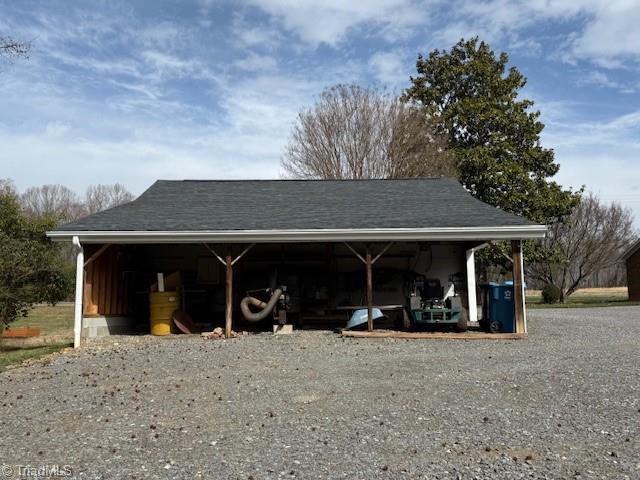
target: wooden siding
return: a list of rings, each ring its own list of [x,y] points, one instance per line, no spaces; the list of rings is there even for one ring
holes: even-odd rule
[[[125,254],[122,246],[112,245],[102,252],[98,257],[85,267],[84,311],[84,315],[126,315],[130,313],[129,298],[129,276],[125,270]],[[99,245],[92,252],[88,252],[87,258],[97,251]]]

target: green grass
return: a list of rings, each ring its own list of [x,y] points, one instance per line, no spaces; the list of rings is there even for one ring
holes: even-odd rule
[[[3,341],[0,345],[0,372],[5,371],[8,366],[21,363],[26,360],[31,359],[36,359],[61,350],[72,345],[71,343],[60,343],[41,346],[22,347],[5,345]]]
[[[633,306],[640,305],[640,302],[624,300],[614,300],[608,301],[588,299],[584,301],[577,300],[569,301],[564,304],[543,304],[538,302],[532,303],[527,299],[527,308],[533,309],[556,308],[586,308],[605,307],[628,306]]]
[[[66,334],[73,335],[73,316],[74,308],[72,304],[62,304],[54,307],[47,305],[38,305],[30,311],[27,317],[19,319],[11,324],[11,327],[35,327],[40,329],[42,337],[55,334]]]
[[[640,305],[640,302],[629,301],[626,288],[605,288],[597,289],[593,289],[583,289],[579,290],[568,298],[565,304],[545,304],[541,303],[541,295],[539,291],[534,291],[526,294],[526,298],[527,308],[585,308],[602,307],[625,306]]]
[[[0,339],[0,372],[4,371],[7,366],[17,364],[29,359],[35,359],[61,350],[72,345],[73,335],[73,305],[64,304],[53,307],[46,305],[38,305],[31,310],[27,317],[19,319],[11,324],[10,328],[27,327],[39,328],[41,333],[39,337],[27,339]]]

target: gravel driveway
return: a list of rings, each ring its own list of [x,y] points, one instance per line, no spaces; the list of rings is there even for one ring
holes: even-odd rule
[[[75,478],[212,478],[216,479],[319,478],[373,479],[410,478],[510,479],[527,478],[640,478],[640,307],[615,307],[603,309],[537,310],[529,312],[530,339],[519,341],[480,341],[364,339],[344,339],[330,332],[297,332],[291,336],[252,335],[228,341],[179,336],[169,338],[121,337],[86,349],[53,357],[48,363],[19,367],[0,375],[0,454],[1,474],[16,473],[16,465],[71,467]]]

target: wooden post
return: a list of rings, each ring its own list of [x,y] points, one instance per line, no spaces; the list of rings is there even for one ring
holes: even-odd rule
[[[522,245],[522,240],[513,240],[511,243],[512,249],[513,271],[514,300],[515,316],[515,329],[516,333],[526,333],[525,310],[523,268]]]
[[[381,258],[384,253],[394,244],[391,242],[384,247],[376,257],[372,259],[372,257],[370,245],[367,245],[366,254],[364,258],[351,246],[345,241],[344,245],[361,261],[366,265],[366,293],[367,301],[368,323],[368,331],[373,331],[373,298],[372,275],[372,265]]]
[[[232,328],[232,320],[233,298],[233,267],[232,265],[233,261],[230,250],[226,258],[226,298],[225,321],[225,337],[230,339]]]
[[[371,250],[367,245],[366,256],[366,265],[367,287],[367,301],[368,323],[368,331],[373,331],[373,311],[372,313],[373,305],[372,280],[372,261]]]
[[[226,296],[225,319],[225,337],[230,339],[232,330],[233,293],[233,265],[241,259],[246,253],[250,251],[255,244],[251,244],[244,249],[236,258],[232,258],[232,247],[229,245],[227,255],[225,259],[218,255],[214,249],[204,242],[203,244],[226,268]]]

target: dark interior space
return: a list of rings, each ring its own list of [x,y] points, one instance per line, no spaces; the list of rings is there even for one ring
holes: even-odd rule
[[[271,315],[259,322],[248,322],[238,307],[247,294],[267,301],[270,291],[282,286],[287,297],[286,322],[298,328],[337,328],[345,326],[355,307],[366,307],[366,267],[348,246],[364,255],[366,244],[322,243],[255,244],[233,267],[233,329],[238,330],[270,330],[274,320]],[[88,256],[99,254],[86,270],[85,316],[123,316],[134,318],[136,330],[147,333],[149,326],[149,292],[157,283],[157,273],[163,273],[167,278],[178,271],[181,308],[197,323],[211,327],[223,326],[225,321],[225,267],[216,256],[238,256],[248,245],[161,244],[142,245],[88,245]],[[384,317],[376,319],[376,328],[400,328],[403,320],[403,309],[417,278],[427,278],[424,288],[440,289],[430,294],[440,297],[453,280],[458,294],[464,292],[464,252],[468,245],[461,243],[433,243],[401,242],[394,244],[380,256],[373,269],[373,301],[376,306],[398,307],[385,309]],[[369,245],[374,254],[382,253],[385,243]]]

